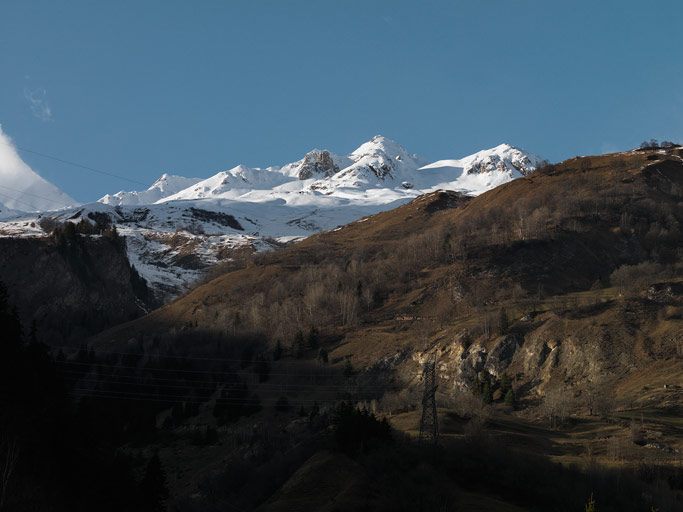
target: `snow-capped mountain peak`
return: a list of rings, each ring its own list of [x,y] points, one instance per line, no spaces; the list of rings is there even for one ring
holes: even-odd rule
[[[156,189],[165,194],[173,193],[199,181],[199,178],[189,178],[181,176],[164,173],[150,186],[148,190]]]
[[[392,140],[381,135],[377,135],[361,145],[348,156],[352,162],[349,166],[334,175],[328,180],[319,180],[311,185],[311,189],[330,194],[337,189],[355,189],[364,190],[372,188],[393,187],[411,179],[416,170],[424,163],[417,155],[409,153],[404,147]]]
[[[442,160],[428,164],[396,142],[383,136],[375,136],[344,157],[326,150],[312,149],[299,160],[285,165],[261,168],[238,165],[202,180],[164,174],[146,190],[139,192],[122,192],[104,197],[98,203],[51,214],[61,222],[92,218],[89,213],[106,214],[127,238],[129,259],[159,293],[178,293],[201,276],[202,269],[230,255],[232,250],[250,246],[258,250],[269,247],[273,238],[282,242],[303,238],[321,230],[332,229],[369,215],[394,208],[422,194],[442,189],[476,195],[532,172],[541,162],[540,158],[506,143],[457,159]],[[35,219],[23,217],[0,207],[0,233],[29,233],[38,237],[43,233]]]
[[[500,172],[512,172],[524,176],[535,170],[542,160],[538,157],[506,143],[505,143],[492,148],[483,150],[461,159],[462,166],[467,174],[499,171]]]
[[[164,198],[188,187],[200,181],[200,178],[190,178],[163,173],[148,189],[141,191],[120,191],[114,194],[108,194],[98,200],[98,202],[115,206],[126,205],[139,205],[152,204]]]
[[[277,168],[252,168],[241,164],[226,171],[222,171],[204,180],[198,182],[185,189],[181,190],[174,194],[164,198],[159,202],[167,202],[177,200],[188,200],[214,198],[234,199],[255,190],[270,190],[294,178],[285,175]]]
[[[409,159],[418,160],[417,155],[412,155],[400,144],[393,140],[381,135],[377,135],[361,145],[349,155],[352,160],[357,161],[369,157],[387,157],[391,159],[402,160]]]
[[[539,157],[508,144],[502,144],[492,148],[483,150],[470,155],[457,159],[440,160],[424,166],[419,169],[420,178],[419,183],[427,182],[438,188],[461,191],[471,195],[477,195],[511,180],[525,176],[534,171],[544,161]]]

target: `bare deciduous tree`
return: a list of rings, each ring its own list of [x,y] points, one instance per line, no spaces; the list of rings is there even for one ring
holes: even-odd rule
[[[344,290],[339,293],[338,297],[342,323],[344,325],[353,325],[356,323],[358,310],[358,298],[355,292],[348,290]]]
[[[549,421],[550,428],[555,429],[567,418],[570,408],[570,400],[568,391],[560,388],[555,388],[546,392],[546,395],[541,406],[541,412]]]

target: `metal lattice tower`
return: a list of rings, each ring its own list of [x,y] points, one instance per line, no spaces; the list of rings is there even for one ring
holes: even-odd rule
[[[419,437],[421,442],[436,444],[438,443],[438,424],[435,394],[437,388],[436,379],[436,360],[425,362],[423,370],[424,390],[422,402],[422,412]]]

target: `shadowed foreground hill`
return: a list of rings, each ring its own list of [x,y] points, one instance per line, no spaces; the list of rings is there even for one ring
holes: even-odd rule
[[[73,225],[68,225],[67,230],[40,238],[0,238],[0,282],[5,284],[25,328],[34,329],[42,342],[57,346],[81,343],[85,337],[122,322],[141,316],[155,302],[144,281],[130,264],[125,251],[125,240],[110,230],[107,235],[86,236],[77,232]]]

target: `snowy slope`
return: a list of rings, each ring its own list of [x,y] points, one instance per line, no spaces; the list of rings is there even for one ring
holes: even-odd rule
[[[534,170],[542,159],[512,146],[505,144],[458,159],[442,160],[429,164],[394,141],[381,136],[375,136],[344,158],[323,150],[312,150],[301,160],[281,167],[251,168],[241,165],[208,178],[160,200],[166,202],[179,200],[222,199],[255,202],[281,199],[290,204],[312,204],[324,201],[319,196],[331,196],[349,201],[384,203],[406,197],[410,198],[442,188],[477,194],[510,180],[520,177]]]
[[[333,194],[336,190],[347,189],[362,191],[366,191],[373,188],[392,189],[413,178],[417,169],[425,162],[416,155],[408,153],[406,149],[394,141],[378,135],[355,150],[348,157],[352,162],[351,164],[326,180],[318,180],[310,186],[310,190],[316,190],[328,194]]]
[[[18,217],[24,214],[24,212],[9,208],[0,200],[0,221],[14,218]],[[1,198],[5,196],[0,196]]]
[[[7,209],[19,210],[29,212],[35,211],[56,210],[77,204],[78,203],[54,185],[43,178],[31,169],[20,157],[10,139],[0,129],[0,200],[4,206],[3,211]]]
[[[328,179],[338,174],[341,169],[353,163],[350,158],[335,155],[326,150],[312,150],[300,160],[280,167],[274,166],[265,169],[248,167],[243,165],[239,165],[229,170],[220,172],[183,190],[164,198],[164,202],[179,200],[188,200],[218,198],[251,201],[267,201],[278,197],[283,198],[291,192],[302,192],[317,179]]]
[[[164,202],[176,200],[217,198],[235,198],[254,190],[268,190],[293,179],[280,173],[276,168],[263,169],[257,168],[251,168],[243,165],[239,165],[229,170],[220,172],[183,190],[164,198]]]
[[[179,191],[191,186],[200,181],[200,178],[189,178],[167,174],[163,174],[160,178],[155,181],[149,188],[143,191],[120,191],[113,195],[108,194],[101,198],[99,202],[112,205],[137,205],[152,204]]]
[[[422,188],[456,190],[472,195],[477,195],[502,184],[533,172],[543,161],[540,157],[523,151],[507,144],[502,144],[496,147],[478,152],[463,158],[454,160],[441,160],[419,168],[420,177],[416,185]]]
[[[304,238],[322,230],[329,230],[379,212],[394,208],[422,194],[440,189],[455,190],[474,195],[532,172],[541,161],[538,157],[505,144],[458,159],[451,159],[428,163],[390,139],[378,135],[346,156],[336,155],[326,150],[312,150],[300,160],[281,166],[255,168],[239,165],[203,180],[164,175],[144,192],[122,192],[102,198],[99,202],[59,212],[45,214],[62,221],[77,222],[95,214],[106,214],[126,237],[129,259],[160,295],[168,297],[180,293],[202,276],[208,266],[232,257],[234,250],[246,247],[263,250],[280,243]],[[0,223],[0,236],[42,236],[37,216],[18,216],[8,213]]]

